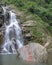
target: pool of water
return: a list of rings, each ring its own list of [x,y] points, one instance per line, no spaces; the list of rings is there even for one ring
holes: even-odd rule
[[[48,57],[48,61],[45,63],[37,63],[24,61],[23,60],[18,58],[16,54],[0,54],[0,65],[52,65],[52,52],[49,52]]]

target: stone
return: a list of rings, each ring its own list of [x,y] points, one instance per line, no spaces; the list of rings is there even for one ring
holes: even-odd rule
[[[29,37],[27,38],[31,37],[31,33],[28,33],[24,36],[27,37]]]
[[[32,20],[30,20],[25,22],[21,25],[24,27],[33,26],[37,25],[35,24],[36,22]]]
[[[39,62],[46,62],[47,58],[47,51],[45,47],[37,43],[32,43],[31,42],[30,47],[33,52],[31,53],[34,53],[35,60]]]
[[[30,31],[25,28],[27,27],[22,27],[22,32],[24,33],[28,33]]]
[[[31,43],[29,44],[24,46],[20,49],[18,50],[20,54],[20,56],[24,61],[28,61],[41,62],[46,62],[47,58],[47,52],[45,47],[37,43]]]
[[[4,36],[0,35],[0,46],[3,42],[3,37]]]
[[[3,24],[2,15],[2,10],[0,10],[0,28]]]
[[[0,14],[2,11],[2,7],[0,5]]]
[[[30,41],[32,37],[31,33],[27,33],[23,35],[24,39],[28,41]]]

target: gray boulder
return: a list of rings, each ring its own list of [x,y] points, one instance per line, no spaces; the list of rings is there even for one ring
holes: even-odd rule
[[[41,45],[37,43],[31,43],[28,45],[24,46],[20,49],[19,50],[20,56],[23,60],[28,61],[41,62],[45,62],[47,59],[47,53],[46,48]]]

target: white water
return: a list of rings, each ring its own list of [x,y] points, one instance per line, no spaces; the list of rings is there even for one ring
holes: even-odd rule
[[[6,27],[5,34],[5,38],[3,46],[2,53],[4,53],[4,52],[9,54],[10,53],[17,53],[16,50],[15,45],[13,44],[16,44],[16,47],[21,48],[23,45],[23,40],[22,33],[21,29],[19,25],[19,22],[16,18],[16,14],[14,12],[10,11],[9,12],[10,16],[9,23],[11,24],[4,26]],[[3,12],[5,16],[6,12],[6,9],[7,8],[3,7],[3,11],[5,12]],[[15,43],[12,42],[14,42],[13,39],[14,38],[15,39]]]
[[[6,13],[7,8],[8,10],[8,6],[2,6],[3,11],[3,15],[7,14]]]

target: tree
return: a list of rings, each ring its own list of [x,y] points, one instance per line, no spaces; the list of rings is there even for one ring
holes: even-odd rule
[[[49,4],[51,1],[52,0],[45,0],[45,2]]]

